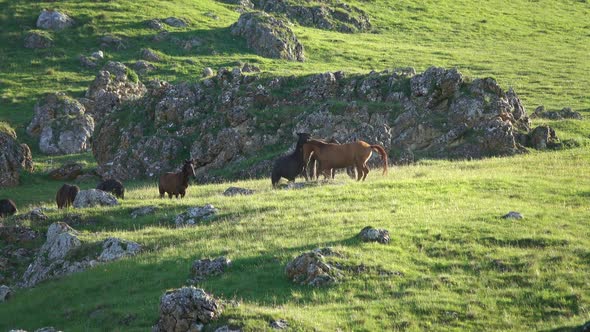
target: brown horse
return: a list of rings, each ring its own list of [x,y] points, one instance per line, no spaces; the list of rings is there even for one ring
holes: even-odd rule
[[[307,163],[313,154],[320,164],[320,170],[326,179],[331,176],[331,169],[336,168],[345,168],[351,166],[355,166],[357,170],[357,181],[365,180],[369,170],[366,163],[371,156],[373,150],[377,151],[380,155],[384,162],[383,169],[383,174],[386,175],[388,165],[387,158],[387,154],[383,147],[379,145],[371,145],[363,141],[359,141],[351,143],[341,144],[327,143],[317,140],[311,140],[304,144],[304,159]]]
[[[170,172],[163,174],[159,177],[159,190],[160,198],[164,198],[165,193],[168,193],[170,200],[174,195],[177,199],[179,195],[182,199],[186,193],[186,188],[188,187],[189,177],[194,177],[195,175],[194,164],[193,160],[185,160],[182,170],[179,172]]]
[[[304,167],[309,169],[309,177],[313,180],[318,180],[319,176],[319,172],[317,172],[319,162],[318,162],[316,157],[315,157],[312,152],[308,164]],[[353,179],[356,178],[356,174],[354,166],[346,167],[346,171],[349,177]],[[341,143],[333,137],[328,140],[320,139],[314,139],[326,143],[330,143],[341,144]],[[331,178],[334,179],[336,173],[336,169],[331,169]],[[310,152],[309,146],[308,149]]]

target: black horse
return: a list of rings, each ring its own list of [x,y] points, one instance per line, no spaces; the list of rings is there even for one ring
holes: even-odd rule
[[[272,187],[276,187],[281,178],[285,178],[290,181],[295,181],[295,178],[301,174],[304,169],[303,152],[303,146],[311,137],[311,135],[307,133],[297,133],[298,139],[295,151],[288,155],[280,157],[275,161],[271,176]],[[305,179],[308,180],[307,174],[304,172]]]
[[[17,212],[17,208],[15,202],[10,199],[1,199],[0,202],[0,217],[4,217],[12,215],[16,213]]]
[[[119,198],[124,199],[124,192],[125,190],[123,184],[119,181],[115,179],[109,179],[103,181],[97,185],[96,189],[102,190],[103,191],[112,193],[115,196]]]

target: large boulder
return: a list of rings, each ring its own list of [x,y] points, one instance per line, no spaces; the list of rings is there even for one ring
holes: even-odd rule
[[[5,132],[0,130],[0,187],[18,186],[21,171],[33,172],[33,164],[31,152],[29,148],[26,144],[19,144],[16,139],[16,134],[7,131]]]
[[[44,9],[40,14],[36,22],[36,25],[38,28],[50,30],[61,30],[69,27],[74,25],[75,21],[65,14],[61,12],[52,10],[48,10]]]
[[[339,255],[330,248],[319,248],[312,251],[301,254],[288,264],[285,269],[288,279],[298,284],[318,287],[331,285],[337,282],[341,275],[340,271],[335,267],[327,262],[325,257],[328,256]]]
[[[201,331],[206,323],[216,319],[222,314],[222,306],[221,302],[203,290],[190,286],[168,291],[161,297],[159,310],[160,316],[158,321],[151,331],[156,332],[174,332]]]
[[[74,208],[85,208],[99,206],[112,206],[119,205],[118,201],[112,194],[96,189],[91,189],[87,190],[83,190],[78,193],[73,203]]]
[[[232,34],[245,38],[249,48],[253,49],[259,55],[271,58],[277,58],[295,61],[305,61],[303,46],[293,32],[283,20],[277,19],[263,12],[249,12],[241,15],[239,19],[231,28]]]
[[[94,121],[93,117],[86,113],[85,107],[78,101],[69,97],[62,93],[55,93],[46,95],[43,105],[38,103],[35,107],[35,114],[31,122],[27,127],[27,134],[39,137],[39,146],[41,151],[46,154],[55,155],[78,153],[86,151],[90,148],[90,139],[94,130]]]

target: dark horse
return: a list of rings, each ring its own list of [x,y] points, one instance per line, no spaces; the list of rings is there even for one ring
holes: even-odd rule
[[[66,208],[73,204],[76,197],[80,190],[79,186],[74,185],[64,184],[58,191],[56,194],[56,204],[59,209]]]
[[[313,180],[317,180],[319,176],[319,172],[317,172],[319,166],[319,162],[312,152],[308,163],[305,166],[304,172],[308,169],[309,174],[309,178]],[[345,168],[349,177],[353,179],[356,178],[356,174],[355,170],[353,166]],[[339,141],[332,137],[330,140],[314,139],[325,143],[331,143],[340,144]],[[331,169],[331,178],[334,179],[336,171],[335,169]],[[304,146],[304,157],[306,153],[306,148]]]
[[[0,217],[4,217],[8,216],[13,215],[17,212],[17,208],[15,202],[10,199],[1,199],[0,202]]]
[[[96,189],[102,190],[103,191],[112,193],[115,196],[119,198],[124,199],[124,192],[125,190],[123,184],[119,181],[115,179],[109,179],[101,182],[97,185]]]
[[[387,154],[383,147],[379,145],[371,145],[363,141],[359,141],[351,143],[342,144],[326,143],[316,140],[309,140],[304,144],[305,155],[304,157],[307,162],[312,154],[316,157],[320,164],[320,170],[324,175],[325,179],[331,176],[331,169],[336,168],[342,168],[355,166],[357,170],[357,181],[364,180],[369,172],[369,169],[366,164],[371,155],[373,150],[377,151],[381,156],[384,163],[383,170],[383,174],[387,174]]]
[[[308,179],[307,175],[304,171],[303,146],[311,137],[311,135],[307,133],[297,133],[298,139],[295,151],[288,155],[278,158],[275,162],[273,166],[271,177],[272,186],[276,187],[281,178],[285,178],[291,181],[295,181],[295,178],[303,172],[307,182]]]
[[[174,195],[177,199],[179,195],[182,199],[185,195],[188,185],[189,177],[194,177],[195,175],[194,164],[193,160],[185,160],[184,164],[180,172],[169,172],[164,174],[159,177],[159,188],[160,198],[163,198],[165,193],[168,193],[170,200]]]

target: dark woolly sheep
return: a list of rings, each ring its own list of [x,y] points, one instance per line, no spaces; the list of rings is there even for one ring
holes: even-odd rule
[[[290,154],[279,158],[275,161],[271,175],[272,186],[276,187],[280,179],[285,178],[292,182],[295,178],[303,173],[303,174],[307,182],[308,179],[307,174],[303,172],[304,168],[303,151],[303,146],[312,136],[308,133],[297,133],[298,137],[298,141],[295,150]]]
[[[97,185],[96,189],[102,190],[103,191],[112,193],[115,196],[119,198],[124,199],[124,192],[125,190],[123,184],[119,181],[115,179],[109,179],[103,181]]]
[[[17,210],[15,202],[9,199],[3,199],[1,200],[0,201],[0,217],[5,217],[13,215],[17,212]]]
[[[189,177],[195,177],[194,160],[185,160],[182,170],[179,172],[169,172],[164,174],[160,176],[159,181],[159,188],[160,198],[164,197],[167,192],[170,199],[174,196],[178,198],[179,194],[181,198],[185,197],[186,189],[188,187]]]
[[[64,184],[58,191],[56,195],[56,201],[58,209],[66,208],[72,205],[80,189],[78,186],[74,185]]]

